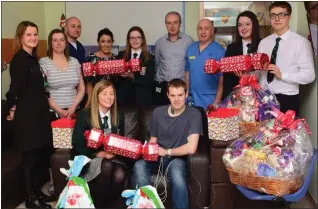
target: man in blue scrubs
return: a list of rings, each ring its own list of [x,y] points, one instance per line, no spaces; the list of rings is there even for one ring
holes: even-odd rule
[[[188,47],[186,55],[186,63],[185,67],[186,73],[186,83],[189,90],[190,97],[192,98],[192,105],[197,106],[202,106],[206,111],[208,104],[215,104],[221,101],[222,96],[223,92],[223,73],[209,74],[204,73],[204,66],[207,59],[214,59],[218,61],[224,56],[225,52],[224,48],[220,45],[213,41],[213,30],[214,32],[213,22],[207,19],[203,19],[199,21],[197,28],[197,33],[199,41],[192,44]]]

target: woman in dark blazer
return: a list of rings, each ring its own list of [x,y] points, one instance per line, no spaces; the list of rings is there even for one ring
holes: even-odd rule
[[[148,52],[148,48],[145,35],[142,29],[138,26],[134,26],[128,31],[126,41],[126,46],[125,50],[119,53],[118,58],[128,61],[133,58],[137,58],[141,59],[142,67],[141,72],[137,72],[123,75],[119,77],[117,85],[118,99],[119,105],[133,105],[137,107],[146,107],[152,105],[152,91],[154,80],[155,71],[155,67],[154,56]]]
[[[104,79],[95,84],[92,94],[92,98],[89,107],[78,112],[76,116],[76,121],[73,132],[72,139],[72,143],[73,147],[72,152],[72,156],[79,155],[84,155],[93,160],[89,163],[89,167],[85,167],[80,175],[89,175],[89,185],[93,185],[98,189],[93,189],[92,194],[95,206],[98,207],[104,207],[107,202],[105,202],[106,197],[113,197],[120,194],[124,188],[128,170],[131,166],[132,161],[126,158],[120,157],[108,152],[104,151],[102,146],[98,149],[87,148],[87,140],[83,137],[86,130],[97,129],[103,130],[104,134],[111,133],[122,135],[124,135],[124,116],[117,114],[116,90],[111,82]],[[110,189],[108,194],[105,194],[105,199],[101,198],[94,198],[96,195],[100,196],[100,194],[95,194],[94,191],[99,191],[101,186],[103,192],[107,188],[117,188],[118,192]],[[94,171],[100,169],[102,173],[109,174],[106,177]]]
[[[228,45],[225,53],[225,57],[234,56],[253,53],[257,52],[258,45],[261,39],[259,29],[259,23],[256,16],[253,12],[249,11],[244,11],[238,15],[236,23],[236,41]],[[228,73],[224,73],[224,82],[223,99],[227,97],[232,91],[234,86],[239,85],[239,74]]]
[[[16,30],[15,41],[15,54],[10,64],[10,73],[11,81],[9,90],[6,95],[10,114],[7,118],[9,120],[14,120],[14,135],[15,145],[22,153],[22,163],[24,178],[26,189],[26,197],[25,204],[26,208],[51,208],[51,205],[44,203],[45,199],[40,189],[44,182],[40,182],[41,176],[35,176],[35,174],[39,175],[40,171],[34,172],[36,170],[44,167],[49,168],[50,156],[53,150],[52,133],[50,126],[50,116],[48,100],[49,95],[46,91],[46,78],[44,73],[41,69],[37,59],[36,50],[38,42],[38,28],[36,24],[28,21],[22,21],[18,26]]]

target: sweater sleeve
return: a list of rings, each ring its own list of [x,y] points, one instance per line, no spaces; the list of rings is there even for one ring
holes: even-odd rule
[[[77,113],[75,126],[74,126],[72,138],[72,142],[73,148],[78,154],[87,156],[87,157],[91,159],[95,157],[94,156],[96,153],[98,151],[87,147],[86,143],[86,139],[84,137],[84,133],[87,129],[88,131],[88,123],[89,119],[88,114],[88,110],[86,109],[83,110]]]
[[[21,60],[19,56],[19,58],[15,57],[10,64],[10,75],[11,81],[9,90],[6,94],[7,101],[9,109],[13,107],[17,102],[19,99],[19,97],[24,88],[26,88],[28,77],[29,68],[28,68],[26,63],[22,57]]]

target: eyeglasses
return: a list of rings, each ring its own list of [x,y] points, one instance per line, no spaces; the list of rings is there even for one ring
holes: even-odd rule
[[[285,13],[280,13],[278,14],[272,13],[269,15],[270,19],[276,19],[276,17],[279,17],[279,19],[283,19],[285,16],[289,16],[291,14]]]
[[[141,37],[129,37],[130,40],[141,40],[143,38]]]

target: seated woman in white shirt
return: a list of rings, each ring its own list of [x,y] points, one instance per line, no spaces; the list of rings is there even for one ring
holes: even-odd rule
[[[42,69],[47,77],[48,90],[50,94],[49,103],[50,108],[52,113],[51,116],[51,122],[59,118],[72,117],[78,108],[79,104],[83,98],[85,92],[85,88],[83,79],[81,71],[81,66],[77,60],[77,59],[69,56],[67,47],[66,46],[67,42],[67,38],[65,34],[61,29],[55,29],[50,32],[48,39],[48,56],[40,59],[39,62]]]
[[[236,25],[236,41],[228,45],[225,53],[225,57],[234,56],[253,53],[257,52],[258,45],[261,39],[260,37],[259,24],[256,16],[253,12],[249,11],[244,11],[238,15]],[[233,90],[233,87],[239,84],[239,78],[240,74],[225,73],[223,74],[224,78],[223,99],[227,97]]]

